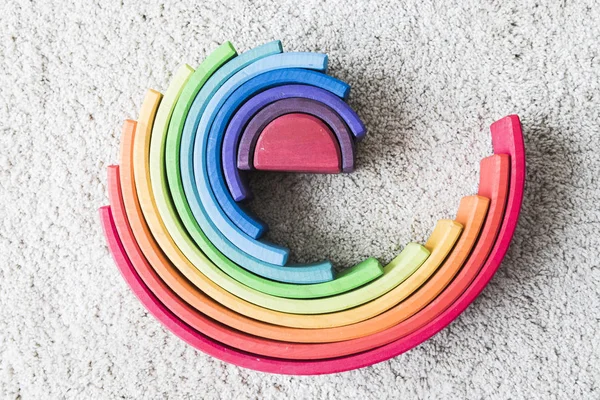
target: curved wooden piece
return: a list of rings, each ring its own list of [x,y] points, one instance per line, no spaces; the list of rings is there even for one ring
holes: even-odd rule
[[[322,103],[311,99],[301,98],[288,98],[273,102],[257,113],[250,121],[243,132],[238,149],[238,161],[237,165],[239,169],[246,170],[253,169],[253,158],[257,141],[262,131],[272,122],[276,119],[286,114],[295,113],[303,113],[312,115],[324,121],[335,133],[340,147],[342,159],[342,163],[341,167],[343,172],[351,172],[354,168],[354,143],[347,127],[341,117],[330,108]]]
[[[222,164],[225,180],[232,198],[236,201],[248,200],[252,195],[244,177],[237,168],[237,150],[243,130],[251,118],[260,110],[272,102],[286,98],[295,97],[307,98],[319,101],[333,109],[344,121],[357,140],[362,140],[366,133],[366,129],[363,123],[356,113],[343,99],[328,91],[315,86],[309,85],[290,84],[269,89],[252,97],[237,110],[227,126],[222,145]]]

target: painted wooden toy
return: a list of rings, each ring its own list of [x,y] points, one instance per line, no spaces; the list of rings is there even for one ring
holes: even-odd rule
[[[164,95],[151,89],[146,94],[137,121],[127,120],[122,130],[120,164],[108,168],[109,206],[99,208],[109,250],[124,278],[144,306],[173,333],[191,345],[227,362],[265,372],[300,375],[334,373],[359,368],[389,359],[422,343],[455,320],[481,292],[502,262],[513,236],[521,209],[525,177],[525,151],[519,117],[512,115],[491,124],[494,155],[482,160],[478,194],[461,198],[455,220],[440,220],[425,244],[410,243],[385,267],[372,257],[336,275],[330,260],[300,265],[287,265],[289,250],[260,239],[268,227],[239,203],[252,197],[244,176],[255,170],[312,173],[352,172],[360,141],[366,134],[364,123],[346,102],[350,86],[326,74],[327,56],[314,53],[285,53],[277,40],[238,55],[231,43],[225,43],[208,56],[196,70],[186,64],[178,70]]]

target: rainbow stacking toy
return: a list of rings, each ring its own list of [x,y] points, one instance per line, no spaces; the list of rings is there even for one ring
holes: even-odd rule
[[[440,220],[425,244],[410,243],[384,268],[372,257],[336,276],[329,260],[306,265],[287,265],[288,249],[259,240],[267,226],[238,204],[252,197],[244,176],[251,170],[267,170],[324,173],[352,172],[357,143],[367,134],[363,123],[346,102],[350,86],[325,74],[328,56],[314,53],[284,53],[278,40],[238,55],[230,42],[219,47],[195,70],[186,65],[180,68],[164,95],[148,90],[137,121],[126,120],[122,132],[120,165],[108,167],[109,205],[99,209],[109,248],[123,276],[148,311],[185,342],[221,360],[261,371],[286,374],[326,374],[364,367],[393,357],[427,340],[454,320],[482,291],[499,266],[511,242],[521,208],[525,175],[525,152],[519,117],[507,116],[491,125],[494,155],[482,160],[478,194],[462,198],[455,220]]]

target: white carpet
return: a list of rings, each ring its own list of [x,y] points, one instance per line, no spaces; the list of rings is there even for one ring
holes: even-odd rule
[[[130,1],[10,0],[0,6],[0,394],[2,398],[186,398],[255,399],[520,398],[600,399],[600,187],[600,6],[597,1],[450,1],[410,0],[389,5],[389,1],[179,1],[175,3]],[[274,376],[241,369],[203,355],[169,333],[145,311],[123,281],[107,250],[96,209],[107,203],[106,166],[117,161],[121,122],[136,117],[146,88],[164,90],[181,62],[197,65],[216,46],[229,38],[241,52],[273,39],[282,39],[286,50],[327,52],[333,75],[353,85],[350,102],[370,128],[367,139],[358,146],[358,171],[347,176],[257,174],[252,184],[258,194],[252,208],[271,225],[270,239],[290,246],[297,261],[330,258],[342,268],[371,255],[388,262],[408,241],[423,241],[439,218],[453,217],[460,198],[476,191],[479,160],[491,153],[489,123],[514,112],[522,118],[529,162],[523,214],[506,261],[481,297],[445,331],[419,347],[388,362],[348,373],[317,377]]]

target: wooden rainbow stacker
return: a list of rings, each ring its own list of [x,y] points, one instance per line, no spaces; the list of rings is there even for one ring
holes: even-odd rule
[[[440,220],[425,243],[410,243],[385,267],[371,257],[336,275],[331,262],[326,260],[300,265],[288,265],[289,250],[260,239],[268,226],[245,210],[242,202],[252,198],[245,176],[254,170],[315,173],[352,173],[357,146],[366,134],[365,126],[346,101],[350,86],[326,74],[328,56],[315,53],[286,53],[276,40],[238,55],[230,42],[221,45],[195,69],[184,64],[164,93],[148,90],[136,121],[126,120],[122,132],[120,164],[108,168],[109,205],[99,209],[109,248],[121,273],[141,302],[165,327],[191,345],[222,360],[259,371],[301,375],[333,373],[359,368],[389,359],[425,341],[453,321],[480,294],[502,262],[513,236],[521,209],[525,176],[525,153],[520,121],[514,114],[491,124],[494,154],[482,160],[478,193],[461,198],[455,220]]]

